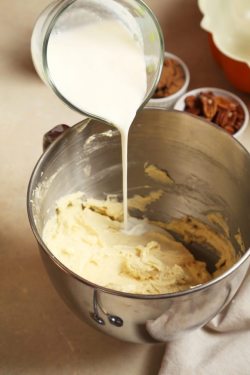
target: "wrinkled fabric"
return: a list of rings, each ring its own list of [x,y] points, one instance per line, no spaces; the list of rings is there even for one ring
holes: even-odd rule
[[[232,301],[226,308],[204,327],[187,334],[183,337],[167,344],[159,375],[243,375],[250,375],[250,269],[241,287]]]

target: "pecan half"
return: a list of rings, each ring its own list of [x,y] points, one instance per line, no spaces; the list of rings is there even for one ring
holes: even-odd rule
[[[185,103],[185,110],[190,113],[197,115],[200,115],[201,113],[201,104],[199,98],[192,95],[188,96],[187,96],[184,101]]]
[[[237,104],[234,102],[233,102],[227,98],[219,96],[218,95],[215,99],[217,103],[218,108],[223,109],[232,110],[236,110]]]
[[[200,94],[200,98],[202,105],[202,109],[204,114],[207,119],[212,120],[215,115],[217,111],[217,103],[213,94],[209,92],[207,93],[202,93]]]
[[[233,111],[225,109],[222,109],[218,111],[216,115],[215,120],[214,122],[218,125],[224,128],[228,127],[226,126],[234,127],[235,124],[237,119],[237,115],[236,111]]]

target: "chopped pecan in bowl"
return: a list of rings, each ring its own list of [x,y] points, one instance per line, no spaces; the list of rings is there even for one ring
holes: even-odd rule
[[[190,74],[187,66],[183,60],[179,57],[169,52],[164,52],[164,63],[160,79],[158,83],[154,93],[152,97],[148,102],[147,106],[152,107],[160,107],[166,109],[173,108],[176,102],[187,90],[189,84],[190,78]]]
[[[180,90],[183,85],[184,85],[185,81],[185,74],[183,69],[180,63],[176,60],[175,59],[166,57],[164,61],[164,63],[161,76],[159,81],[155,92],[153,96],[153,98],[162,98],[173,94]]]

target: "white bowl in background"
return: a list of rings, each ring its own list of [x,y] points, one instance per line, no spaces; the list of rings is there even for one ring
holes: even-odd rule
[[[175,93],[171,95],[161,98],[151,98],[147,104],[146,106],[151,107],[155,107],[167,109],[171,109],[179,98],[186,92],[190,81],[190,74],[187,65],[177,56],[171,53],[167,52],[164,53],[164,58],[170,58],[177,61],[181,66],[183,70],[185,78],[185,80],[183,86]]]
[[[236,95],[226,90],[220,89],[221,88],[207,87],[203,87],[201,88],[197,88],[187,92],[178,99],[174,106],[174,109],[180,111],[184,111],[185,107],[185,101],[186,97],[191,96],[196,96],[202,92],[212,92],[215,96],[219,96],[231,99],[237,103],[242,107],[244,114],[244,121],[241,127],[238,131],[233,134],[234,137],[238,139],[243,133],[245,131],[249,124],[249,112],[247,107],[243,101]]]

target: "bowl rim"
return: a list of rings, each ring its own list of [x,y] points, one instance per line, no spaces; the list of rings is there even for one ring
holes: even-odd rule
[[[174,106],[174,110],[183,111],[184,111],[184,107],[183,105],[184,99],[188,96],[193,95],[197,95],[198,93],[210,91],[214,93],[215,95],[218,94],[222,96],[229,97],[233,99],[237,102],[239,103],[243,110],[245,116],[244,121],[240,129],[232,135],[233,137],[238,138],[245,131],[249,124],[249,111],[246,105],[241,98],[237,95],[227,90],[215,87],[198,87],[200,88],[195,88],[189,91],[188,91],[180,97],[177,101]],[[208,121],[210,120],[204,119]],[[219,125],[214,124],[217,126]]]
[[[151,97],[149,101],[149,105],[151,101],[151,103],[161,103],[171,102],[179,97],[182,92],[184,93],[187,89],[190,82],[190,73],[188,68],[185,62],[178,56],[170,52],[166,51],[164,53],[164,61],[166,57],[167,58],[172,58],[178,62],[181,66],[184,72],[185,78],[184,84],[181,87],[178,91],[171,95],[163,97],[164,98],[155,98]]]

